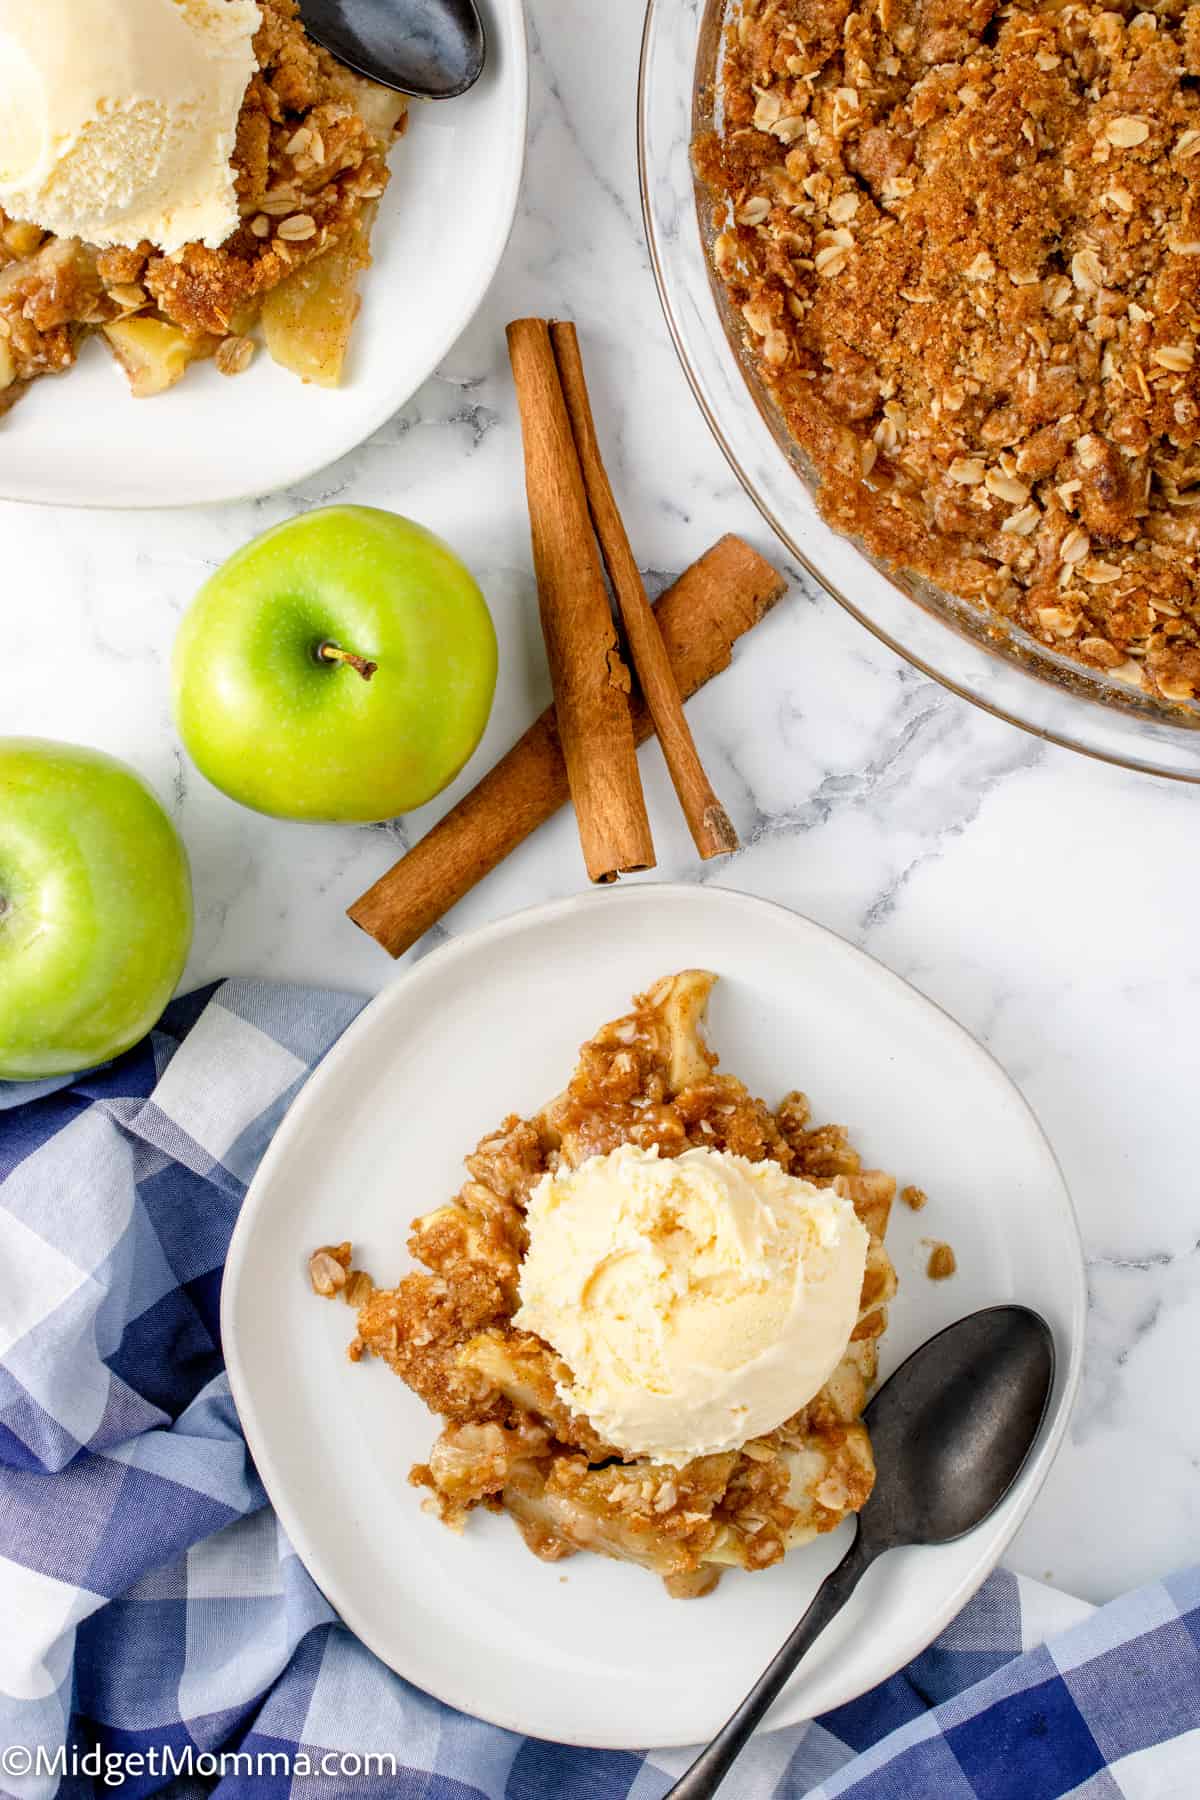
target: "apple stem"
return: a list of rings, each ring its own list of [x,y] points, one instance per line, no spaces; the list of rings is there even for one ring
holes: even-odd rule
[[[352,668],[365,680],[369,681],[377,670],[378,663],[346,650],[327,639],[316,646],[315,655],[319,663],[342,663]]]

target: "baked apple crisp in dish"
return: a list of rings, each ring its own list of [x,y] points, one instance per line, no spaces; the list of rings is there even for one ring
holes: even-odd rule
[[[1200,366],[1200,10],[1186,6],[994,4],[994,0],[737,0],[729,14],[715,78],[714,124],[693,150],[712,211],[712,258],[751,363],[813,471],[824,517],[883,561],[980,608],[1001,635],[1012,629],[1152,700],[1185,705],[1200,697]]]
[[[409,1247],[420,1268],[386,1289],[354,1267],[350,1242],[317,1248],[308,1265],[315,1292],[350,1303],[358,1316],[349,1356],[382,1358],[445,1423],[428,1457],[409,1477],[448,1526],[461,1529],[473,1508],[509,1513],[533,1553],[552,1562],[584,1549],[647,1567],[679,1598],[708,1594],[728,1567],[760,1571],[863,1506],[875,1472],[862,1415],[897,1279],[883,1242],[896,1185],[890,1175],[863,1168],[842,1127],[812,1125],[805,1096],[791,1091],[774,1110],[718,1067],[701,1029],[713,974],[690,969],[660,981],[585,1045],[565,1091],[532,1118],[509,1117],[466,1158],[469,1179],[452,1202],[415,1220]]]
[[[245,0],[235,0],[247,32],[247,62],[253,69],[232,127],[225,170],[230,186],[229,235],[158,246],[149,240],[123,242],[119,223],[97,244],[0,211],[0,414],[9,409],[38,377],[71,368],[85,339],[96,334],[109,345],[137,398],[159,394],[176,383],[194,361],[211,357],[222,374],[236,375],[253,360],[259,328],[272,358],[307,381],[334,387],[340,378],[358,306],[358,278],[370,262],[369,241],[376,205],[389,180],[386,156],[407,122],[404,98],[350,73],[306,36],[295,0],[261,0],[245,14]],[[203,26],[226,47],[234,25],[233,0],[206,0],[162,26],[167,33]],[[43,183],[46,214],[58,218],[67,172],[77,187],[85,185],[78,169],[57,172]],[[104,56],[79,54],[81,85],[107,73]],[[161,101],[128,101],[129,115],[153,104],[170,120],[172,108]],[[84,124],[96,129],[114,110],[106,100]],[[89,177],[98,161],[85,147],[78,160]],[[166,219],[181,211],[168,194]],[[132,149],[145,153],[145,144],[131,137]],[[80,205],[97,199],[88,189]]]

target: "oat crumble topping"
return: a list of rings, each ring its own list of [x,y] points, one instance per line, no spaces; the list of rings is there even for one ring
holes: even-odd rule
[[[956,1254],[948,1243],[925,1240],[929,1247],[929,1254],[926,1267],[926,1274],[931,1281],[943,1281],[955,1276],[958,1267]]]
[[[1169,0],[1159,6],[998,4],[984,0],[740,0],[725,34],[723,133],[696,144],[696,163],[717,201],[716,268],[745,324],[748,347],[794,436],[816,469],[823,514],[879,556],[1019,625],[1041,642],[1171,702],[1200,695],[1200,372],[1196,365],[1200,271],[1200,8]]]

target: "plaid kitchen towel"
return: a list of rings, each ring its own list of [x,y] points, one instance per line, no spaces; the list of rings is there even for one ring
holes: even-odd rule
[[[690,1760],[687,1752],[585,1752],[520,1738],[452,1711],[390,1674],[338,1621],[299,1563],[271,1512],[240,1433],[221,1360],[217,1301],[227,1243],[246,1185],[287,1105],[362,1003],[350,997],[233,980],[175,1002],[150,1038],[115,1064],[74,1081],[0,1088],[0,1792],[25,1797],[98,1793],[246,1796],[374,1795],[423,1800],[657,1800]],[[820,1721],[758,1738],[727,1785],[731,1800],[1119,1800],[1191,1800],[1200,1793],[1200,1571],[1192,1571],[1097,1609],[998,1571],[939,1640],[900,1675]]]

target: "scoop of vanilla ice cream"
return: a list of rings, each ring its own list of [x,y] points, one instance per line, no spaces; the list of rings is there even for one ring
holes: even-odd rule
[[[254,0],[4,0],[0,7],[0,204],[13,217],[29,220],[61,236],[79,237],[99,246],[136,245],[144,238],[167,253],[195,239],[216,248],[239,223],[235,179],[231,164],[239,112],[256,64],[252,42],[262,18]]]
[[[849,1201],[785,1173],[778,1164],[699,1147],[670,1159],[629,1144],[544,1178],[535,1187],[526,1213],[530,1244],[522,1265],[517,1325],[545,1339],[568,1364],[573,1378],[559,1393],[617,1449],[679,1466],[699,1455],[732,1449],[782,1423],[815,1395],[839,1363],[857,1321],[869,1237]]]

